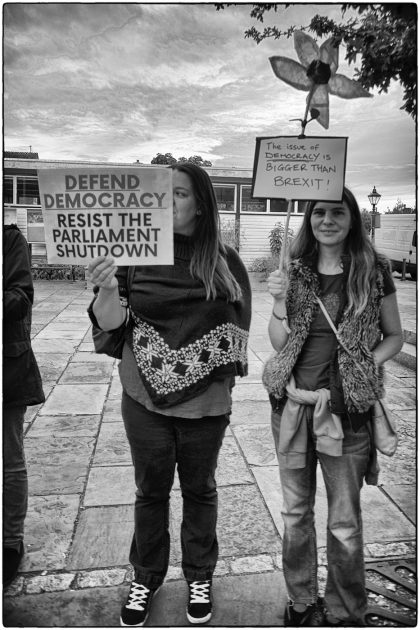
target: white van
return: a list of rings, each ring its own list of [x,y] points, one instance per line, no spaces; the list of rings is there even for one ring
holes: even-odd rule
[[[416,270],[417,264],[416,255],[417,245],[416,214],[380,214],[380,228],[375,228],[375,246],[378,251],[383,253],[391,260],[393,271],[402,272],[404,259],[406,263],[406,272],[410,274],[412,279],[416,280]]]

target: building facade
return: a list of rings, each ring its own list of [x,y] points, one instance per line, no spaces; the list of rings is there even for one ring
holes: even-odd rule
[[[285,223],[287,204],[286,200],[252,198],[252,169],[210,167],[205,169],[209,174],[214,187],[223,231],[236,235],[236,245],[245,265],[249,268],[254,260],[270,255],[269,235],[272,228],[278,223]],[[11,154],[6,152],[3,163],[3,223],[16,223],[31,245],[32,254],[36,259],[46,261],[46,253],[43,220],[38,183],[38,170],[60,168],[96,168],[100,167],[119,168],[138,166],[145,167],[153,166],[136,163],[115,163],[49,160],[40,160],[36,154]],[[289,226],[295,233],[302,220],[304,203],[295,202]]]

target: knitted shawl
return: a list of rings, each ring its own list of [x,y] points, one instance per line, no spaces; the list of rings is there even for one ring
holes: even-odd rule
[[[174,245],[174,265],[139,266],[135,268],[129,283],[128,294],[130,317],[126,338],[134,354],[141,379],[153,403],[158,407],[166,408],[192,398],[203,392],[213,380],[239,375],[244,377],[247,373],[247,346],[251,314],[251,292],[247,272],[239,256],[233,248],[227,247],[227,264],[242,289],[242,299],[233,303],[222,296],[207,300],[203,283],[192,277],[189,268],[194,246],[191,238],[175,234]],[[122,296],[127,276],[127,268],[121,267],[117,273]]]
[[[376,365],[372,352],[381,339],[380,320],[380,312],[384,293],[383,274],[387,263],[378,258],[376,262],[376,280],[371,288],[367,304],[363,312],[356,317],[347,309],[342,313],[340,321],[337,327],[340,338],[356,359],[363,372],[356,367],[355,363],[342,348],[338,346],[338,368],[341,381],[346,409],[350,413],[362,413],[368,411],[377,399],[384,396],[383,381],[383,368]],[[288,315],[291,332],[284,348],[269,359],[264,368],[263,383],[270,395],[280,400],[286,395],[285,389],[302,348],[309,333],[310,325],[318,308],[316,297],[321,290],[316,269],[309,260],[298,259],[291,262],[289,268],[289,285],[286,301]]]

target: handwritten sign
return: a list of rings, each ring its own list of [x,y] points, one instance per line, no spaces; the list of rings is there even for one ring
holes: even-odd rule
[[[173,264],[173,228],[172,173],[171,169],[159,167],[97,168],[43,169],[38,170],[39,185],[44,222],[48,263],[54,263],[87,265],[90,260],[98,256],[111,256],[117,265],[142,265]]]
[[[341,201],[343,192],[347,145],[347,137],[309,137],[301,138],[290,136],[257,138],[254,164],[252,196],[256,197],[289,199],[294,200],[308,200]]]

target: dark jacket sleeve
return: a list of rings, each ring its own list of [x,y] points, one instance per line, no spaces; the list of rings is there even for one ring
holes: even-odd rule
[[[34,291],[30,266],[29,249],[25,238],[16,226],[4,226],[3,233],[3,364],[3,403],[4,407],[35,405],[45,401],[41,376],[31,345],[31,320]]]
[[[4,230],[3,243],[3,290],[4,318],[6,323],[24,319],[31,311],[34,293],[32,277],[30,267],[29,251],[27,242],[21,232],[16,229],[9,228]]]

